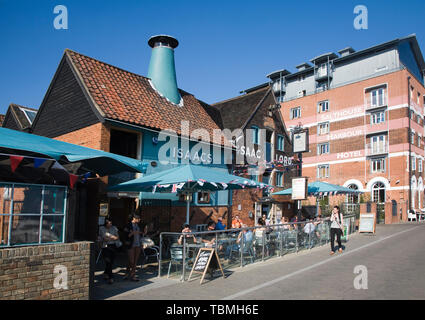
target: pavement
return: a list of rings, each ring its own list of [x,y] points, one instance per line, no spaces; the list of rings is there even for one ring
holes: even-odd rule
[[[375,234],[356,234],[350,235],[345,251],[331,256],[329,245],[270,259],[240,268],[225,270],[226,278],[217,275],[212,279],[207,278],[203,284],[199,284],[199,277],[187,282],[181,282],[177,280],[157,277],[157,268],[153,265],[146,265],[140,273],[142,282],[131,282],[120,279],[123,273],[119,274],[116,282],[110,286],[98,279],[94,289],[93,299],[128,300],[293,300],[310,299],[314,300],[341,299],[381,300],[394,299],[425,299],[425,277],[421,275],[425,267],[425,222],[413,222],[404,224],[378,225]]]

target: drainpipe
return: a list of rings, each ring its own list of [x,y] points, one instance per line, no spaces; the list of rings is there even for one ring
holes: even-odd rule
[[[411,152],[411,118],[410,101],[411,97],[410,96],[410,81],[411,77],[409,75],[407,79],[408,81],[408,107],[409,127],[408,137],[409,151],[409,181],[408,179],[409,187],[409,204],[408,206],[410,211],[412,208],[411,204],[412,202],[412,194],[411,177],[412,173]]]

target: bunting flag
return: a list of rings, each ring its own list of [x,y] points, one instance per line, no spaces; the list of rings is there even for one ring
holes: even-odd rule
[[[325,197],[328,196],[328,192],[325,192],[324,195]]]
[[[88,173],[84,174],[82,178],[82,182],[86,182],[87,180],[91,175],[91,173],[90,172],[86,172]]]
[[[177,189],[180,189],[178,190],[182,189],[185,183],[181,183],[177,185]]]
[[[173,184],[172,187],[172,193],[176,193],[177,191],[177,184]]]
[[[203,180],[201,179],[196,182],[201,186],[205,185],[204,184],[204,182],[200,180]]]
[[[16,168],[17,168],[24,158],[23,156],[16,156],[12,155],[10,156],[10,160],[11,168],[12,172],[15,172]]]
[[[153,188],[152,193],[153,194],[156,192],[157,186],[156,184]]]
[[[217,188],[218,187],[216,183],[212,182],[209,183],[211,184],[215,187]]]
[[[70,188],[73,189],[75,184],[78,180],[79,176],[77,176],[79,175],[69,174],[69,178]]]
[[[221,184],[223,187],[223,189],[225,189],[229,186],[225,183],[221,183]]]
[[[38,168],[44,164],[47,160],[48,159],[38,158],[34,158],[34,167],[37,168]]]

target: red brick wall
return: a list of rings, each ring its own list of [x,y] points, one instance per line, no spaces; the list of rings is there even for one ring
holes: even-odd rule
[[[76,299],[81,300],[89,300],[89,284],[91,279],[92,243],[88,242],[75,243],[11,248],[5,248],[0,250],[0,300],[25,300],[29,299],[48,300],[72,300]],[[53,272],[58,264],[67,267],[67,289],[54,289],[54,282],[59,273]]]

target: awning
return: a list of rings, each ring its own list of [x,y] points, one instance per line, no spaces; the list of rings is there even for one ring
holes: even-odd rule
[[[73,171],[81,170],[96,173],[102,176],[124,172],[142,172],[142,161],[119,155],[56,140],[44,137],[4,128],[0,128],[0,151],[6,153],[15,152],[16,154],[42,156],[46,156],[56,160],[68,170]]]

